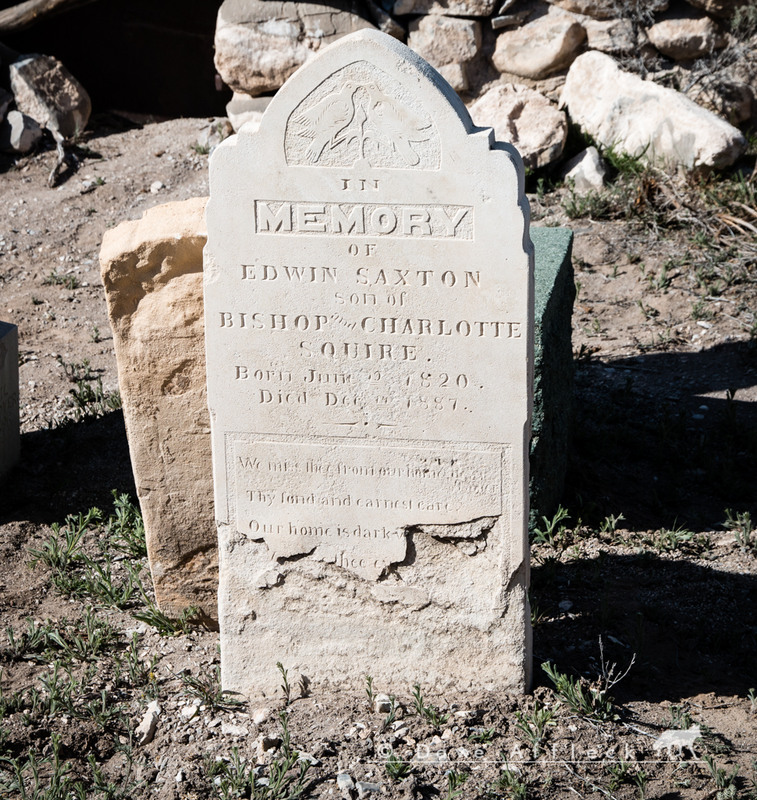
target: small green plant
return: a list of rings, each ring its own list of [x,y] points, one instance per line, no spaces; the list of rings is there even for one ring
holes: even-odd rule
[[[390,709],[382,723],[381,732],[387,731],[396,719],[398,709],[398,705],[395,696],[391,695],[390,698]]]
[[[72,290],[80,288],[81,284],[77,277],[73,274],[63,275],[57,272],[57,270],[52,270],[48,276],[42,280],[43,285],[61,285],[68,289]]]
[[[139,507],[133,503],[127,494],[120,494],[114,490],[112,493],[114,501],[114,512],[106,522],[106,532],[109,538],[109,545],[121,553],[134,559],[139,559],[147,556],[144,524]]]
[[[541,666],[554,685],[556,694],[574,713],[601,721],[613,720],[617,718],[611,698],[607,695],[607,689],[602,689],[590,686],[584,678],[575,678],[559,671],[549,662],[544,662]]]
[[[717,766],[712,756],[708,754],[704,754],[702,759],[706,765],[708,771],[715,785],[717,800],[734,800],[737,795],[736,778],[740,768],[737,764],[730,773],[724,769]]]
[[[154,602],[146,593],[141,583],[137,587],[140,591],[145,608],[132,612],[132,616],[136,619],[150,625],[163,636],[172,636],[190,631],[199,615],[198,607],[191,606],[183,610],[178,617],[170,617],[160,610]]]
[[[411,763],[400,759],[392,752],[385,761],[385,768],[387,775],[391,781],[396,783],[405,779],[412,771],[412,767]]]
[[[540,544],[546,544],[553,547],[564,537],[567,527],[562,523],[570,518],[569,512],[560,505],[558,509],[551,519],[544,516],[541,517],[543,525],[533,530],[533,541]]]
[[[600,525],[600,532],[607,534],[615,533],[620,522],[625,520],[625,516],[621,513],[617,515],[607,515]]]
[[[703,534],[697,535],[681,526],[675,526],[669,529],[665,528],[642,537],[642,542],[659,552],[670,553],[678,551],[693,554],[704,552],[711,548],[711,541],[709,537]]]
[[[510,800],[527,800],[528,796],[528,784],[526,780],[522,778],[517,768],[511,768],[505,758],[504,760],[504,766],[501,771],[498,778],[493,782],[490,788],[491,793],[497,795],[503,795]]]
[[[93,326],[90,336],[93,343],[100,343],[102,339],[100,331],[98,326]]]
[[[446,800],[456,800],[463,795],[463,787],[469,777],[468,773],[461,772],[454,770],[450,770],[446,773],[447,779],[447,791]]]
[[[232,692],[221,689],[220,674],[220,669],[217,665],[212,672],[195,677],[185,672],[181,676],[181,680],[186,693],[197,698],[209,708],[216,710],[228,710],[242,706],[243,702],[231,696]]]
[[[682,730],[687,730],[692,727],[693,721],[689,712],[685,710],[681,706],[673,705],[670,709],[671,718],[669,727],[672,728]]]
[[[277,662],[276,666],[282,677],[282,683],[280,687],[282,691],[284,699],[285,707],[287,707],[291,705],[293,699],[292,694],[292,689],[288,679],[288,672],[281,662]]]
[[[534,709],[529,713],[516,712],[517,721],[516,728],[520,731],[532,750],[534,758],[538,758],[541,752],[541,746],[546,736],[547,727],[555,725],[554,716],[554,711],[547,709],[537,699],[534,703]]]
[[[493,726],[489,728],[481,727],[471,729],[471,730],[468,736],[469,741],[476,743],[488,743],[492,741],[497,734],[496,728]]]
[[[57,523],[52,524],[52,534],[46,541],[41,548],[30,548],[29,553],[32,557],[31,565],[36,566],[40,561],[54,571],[61,571],[66,569],[72,564],[81,560],[82,556],[81,544],[84,534],[102,520],[102,512],[97,507],[92,507],[85,514],[67,515],[62,527]]]
[[[734,533],[736,545],[743,551],[757,557],[757,532],[754,528],[750,512],[746,511],[742,512],[735,512],[731,509],[726,509],[726,521],[723,526]]]
[[[757,693],[754,688],[750,688],[747,696],[750,703],[750,711],[752,714],[757,713]]]
[[[206,144],[202,144],[198,142],[196,142],[191,145],[191,149],[198,155],[208,155],[210,152],[210,146]]]
[[[451,713],[444,713],[434,705],[425,703],[421,690],[420,684],[415,684],[412,691],[414,709],[417,715],[426,720],[434,729],[438,729],[450,719]]]
[[[372,709],[374,705],[375,695],[373,684],[373,678],[369,675],[365,675],[366,689],[366,693],[368,700],[369,705]]]

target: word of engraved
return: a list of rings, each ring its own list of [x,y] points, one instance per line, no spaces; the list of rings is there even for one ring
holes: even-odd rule
[[[242,264],[242,280],[275,281],[281,279],[297,283],[316,283],[337,282],[337,267],[298,267],[284,266],[278,267],[271,265]]]
[[[339,278],[348,282],[363,286],[414,287],[480,288],[481,275],[479,270],[473,271],[422,269],[376,268],[362,267],[352,270],[334,267],[275,266],[268,264],[242,264],[242,281],[256,281],[296,283],[340,283]],[[375,246],[368,245],[371,249]]]
[[[339,235],[361,236],[374,235],[407,238],[444,238],[473,240],[473,208],[469,206],[442,205],[356,204],[325,202],[314,203],[256,200],[255,205],[256,232],[270,234]]]

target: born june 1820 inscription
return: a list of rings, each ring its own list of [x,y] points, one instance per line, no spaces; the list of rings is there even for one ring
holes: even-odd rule
[[[532,262],[520,161],[510,146],[494,142],[491,130],[475,129],[459,99],[428,65],[392,38],[369,30],[344,38],[300,69],[273,100],[258,130],[244,130],[217,149],[211,161],[211,194],[204,268],[208,387],[212,426],[216,515],[220,549],[220,611],[223,686],[252,696],[276,688],[276,661],[321,680],[376,678],[518,690],[527,686],[529,663],[526,542],[527,462],[532,354]]]

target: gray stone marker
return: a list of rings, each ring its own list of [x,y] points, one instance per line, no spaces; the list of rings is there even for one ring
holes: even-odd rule
[[[456,95],[429,65],[398,41],[376,31],[360,31],[329,47],[299,70],[273,99],[257,131],[244,130],[219,146],[212,158],[204,270],[206,351],[220,573],[219,602],[223,687],[253,696],[275,691],[280,681],[275,662],[316,679],[360,684],[367,673],[391,688],[419,681],[437,688],[525,690],[530,678],[530,635],[527,596],[528,453],[533,373],[533,263],[521,161],[512,147],[495,141],[490,129],[476,129]]]
[[[17,464],[20,452],[19,413],[18,335],[16,326],[0,321],[0,480]]]

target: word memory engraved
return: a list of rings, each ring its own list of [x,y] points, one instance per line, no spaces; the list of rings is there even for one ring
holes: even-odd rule
[[[212,430],[216,517],[219,531],[222,668],[224,687],[250,694],[269,684],[264,656],[249,657],[252,639],[270,641],[272,662],[292,660],[324,677],[342,674],[441,674],[454,660],[451,653],[461,642],[501,668],[488,684],[523,689],[527,683],[526,544],[527,465],[532,357],[532,262],[520,161],[510,146],[494,143],[491,131],[475,129],[461,103],[436,73],[403,45],[375,31],[361,31],[329,47],[298,71],[273,99],[258,131],[240,132],[213,153],[204,276],[208,391]],[[419,618],[398,641],[403,655],[387,653],[393,605],[416,609]],[[371,618],[359,652],[355,653],[356,620],[351,615]]]

